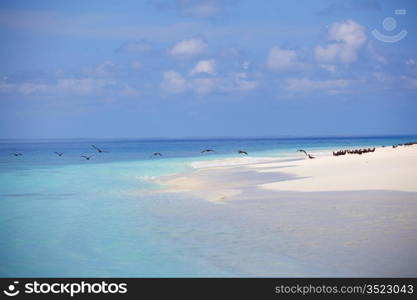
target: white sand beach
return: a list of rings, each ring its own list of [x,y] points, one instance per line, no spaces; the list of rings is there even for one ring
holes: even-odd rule
[[[191,172],[170,177],[160,178],[159,182],[166,186],[165,193],[183,193],[210,201],[215,204],[224,204],[226,209],[231,208],[245,222],[256,224],[265,232],[271,232],[271,241],[278,240],[275,251],[312,267],[311,272],[323,276],[413,276],[417,275],[417,186],[417,145],[408,146],[377,148],[375,152],[360,155],[352,154],[335,157],[328,151],[329,155],[308,159],[302,153],[297,160],[244,158],[202,162],[194,165],[195,169]],[[312,155],[318,155],[313,150]]]
[[[274,190],[283,190],[305,192],[328,191],[347,191],[370,190],[385,190],[409,192],[417,192],[417,145],[408,146],[377,148],[375,152],[360,155],[356,154],[349,154],[336,157],[332,156],[320,157],[313,159],[306,159],[289,163],[274,163],[262,165],[256,164],[248,166],[262,172],[272,172],[276,171],[288,173],[298,177],[293,180],[263,184],[263,188]]]
[[[240,199],[246,196],[241,192],[247,188],[248,183],[261,189],[276,191],[311,192],[342,191],[386,191],[417,192],[417,145],[393,147],[379,147],[373,152],[360,155],[356,154],[348,154],[341,156],[334,157],[331,151],[327,151],[328,155],[318,156],[314,159],[309,159],[301,153],[296,159],[258,158],[247,157],[199,162],[193,164],[194,172],[158,179],[158,182],[164,184],[167,188],[164,192],[184,192],[213,201],[229,200],[239,195]],[[245,172],[250,174],[244,177]],[[278,180],[273,179],[279,175]]]

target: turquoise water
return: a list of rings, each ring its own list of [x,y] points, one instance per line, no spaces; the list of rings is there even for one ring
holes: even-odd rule
[[[256,222],[251,223],[250,215],[244,205],[230,204],[220,205],[182,196],[154,194],[145,192],[159,187],[147,179],[153,177],[187,171],[191,162],[238,156],[235,150],[242,149],[248,151],[251,156],[274,156],[299,155],[294,150],[301,148],[314,152],[320,149],[389,145],[417,140],[417,136],[398,136],[390,137],[275,139],[271,138],[245,139],[135,140],[0,140],[0,277],[56,276],[75,277],[89,276],[116,277],[129,276],[152,277],[209,276],[279,276],[320,275],[320,267],[307,264],[293,259],[282,251],[278,251],[285,243],[277,233]],[[201,155],[200,150],[208,148],[216,149],[216,154]],[[98,154],[92,147],[92,143],[110,152]],[[152,152],[162,152],[164,156],[160,158],[149,157]],[[79,156],[83,154],[94,155],[89,162]],[[55,156],[54,151],[65,152],[62,157]],[[14,157],[11,152],[21,152],[23,156]]]

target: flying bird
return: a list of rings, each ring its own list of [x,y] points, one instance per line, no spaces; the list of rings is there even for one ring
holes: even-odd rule
[[[13,153],[10,155],[19,156],[23,156],[23,154],[21,153]]]
[[[65,153],[61,152],[63,153],[57,152],[53,152],[59,156],[61,156]]]
[[[248,155],[248,153],[247,152],[242,150],[238,150],[239,155],[240,154],[243,154]]]
[[[153,156],[157,156],[162,157],[163,155],[159,152],[155,152],[151,155]]]
[[[82,157],[86,159],[87,160],[91,160],[89,159],[93,156],[92,155],[90,156],[82,155],[79,157]]]
[[[202,150],[201,153],[215,152],[217,152],[211,149],[204,149],[206,150]]]
[[[304,154],[310,158],[308,159],[314,159],[315,157],[309,154],[304,150],[302,149],[300,149],[296,151],[306,153]]]
[[[91,146],[100,153],[108,153],[108,151],[103,150],[99,148],[94,145]]]

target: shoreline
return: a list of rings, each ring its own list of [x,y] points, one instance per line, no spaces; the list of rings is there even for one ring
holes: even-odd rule
[[[395,147],[378,147],[373,153],[355,154],[348,154],[341,156],[332,156],[332,150],[317,149],[313,154],[317,152],[321,154],[314,159],[309,159],[303,154],[298,157],[242,157],[197,161],[190,164],[192,168],[189,172],[168,176],[162,176],[153,181],[165,187],[159,192],[174,193],[185,193],[212,201],[232,200],[238,197],[245,197],[244,193],[248,188],[266,191],[309,192],[376,191],[417,192],[417,145]],[[329,155],[322,155],[327,151]]]

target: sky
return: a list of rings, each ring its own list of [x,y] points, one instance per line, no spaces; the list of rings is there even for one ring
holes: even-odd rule
[[[148,138],[280,136],[325,136],[417,134],[417,1],[352,0],[341,1],[325,0],[311,1],[191,0],[57,1],[1,0],[0,6],[0,138]]]

